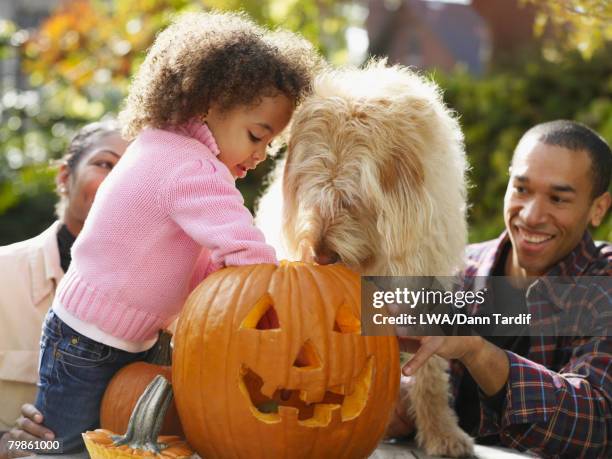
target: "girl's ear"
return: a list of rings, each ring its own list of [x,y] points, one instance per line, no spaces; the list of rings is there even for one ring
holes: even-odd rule
[[[58,172],[55,179],[57,189],[60,195],[65,195],[69,192],[70,178],[70,171],[69,167],[65,164],[61,164]]]

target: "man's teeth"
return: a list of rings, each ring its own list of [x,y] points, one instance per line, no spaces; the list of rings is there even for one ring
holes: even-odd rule
[[[521,230],[523,237],[527,242],[534,243],[540,243],[548,240],[552,238],[552,236],[543,236],[525,232],[524,230]]]

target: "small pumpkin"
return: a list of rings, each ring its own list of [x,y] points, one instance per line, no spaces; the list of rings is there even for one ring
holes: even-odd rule
[[[152,349],[148,362],[136,362],[121,369],[111,380],[102,399],[100,411],[100,427],[115,432],[125,432],[132,412],[139,398],[146,388],[157,375],[161,375],[171,381],[171,361],[172,357],[171,341],[172,335],[166,331],[162,331],[154,349]],[[161,435],[173,435],[184,436],[174,401],[173,400],[165,416],[161,431]]]
[[[92,459],[106,459],[125,458],[134,459],[140,457],[171,458],[175,459],[188,458],[195,453],[184,440],[177,436],[158,436],[164,416],[173,398],[171,385],[163,376],[157,375],[140,397],[131,415],[125,435],[118,435],[106,429],[98,429],[94,431],[88,431],[82,434],[87,449]]]
[[[321,266],[283,262],[280,266],[260,265],[226,268],[211,275],[191,294],[182,312],[176,332],[173,365],[173,382],[177,405],[187,440],[205,459],[226,458],[265,459],[278,458],[355,459],[368,457],[382,437],[396,398],[400,376],[397,340],[389,336],[360,336],[360,275],[341,265]]]

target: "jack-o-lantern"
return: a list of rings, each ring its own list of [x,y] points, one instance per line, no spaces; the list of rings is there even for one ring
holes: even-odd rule
[[[177,407],[186,437],[200,455],[207,458],[364,458],[371,453],[382,436],[397,394],[399,379],[399,362],[397,342],[394,337],[365,337],[360,335],[360,276],[341,265],[321,266],[283,262],[280,266],[260,265],[227,268],[213,274],[192,293],[182,313],[175,336],[173,379]]]

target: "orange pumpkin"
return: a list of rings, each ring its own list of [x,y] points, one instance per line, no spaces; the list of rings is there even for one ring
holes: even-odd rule
[[[175,336],[173,383],[177,406],[187,439],[200,455],[208,459],[234,457],[241,458],[365,458],[373,451],[383,434],[397,394],[399,379],[399,359],[396,339],[388,336],[370,337],[360,336],[360,275],[340,265],[321,266],[283,262],[280,266],[262,265],[226,268],[211,275],[192,293],[182,313]]]
[[[171,380],[171,348],[170,344],[172,335],[167,332],[162,332],[151,357],[149,362],[138,362],[125,366],[112,378],[106,390],[101,403],[100,416],[100,422],[101,428],[114,432],[125,432],[132,412],[139,398],[152,380],[158,375],[163,375],[166,379]],[[161,435],[171,435],[184,436],[174,401],[172,402],[166,414],[161,431]]]

